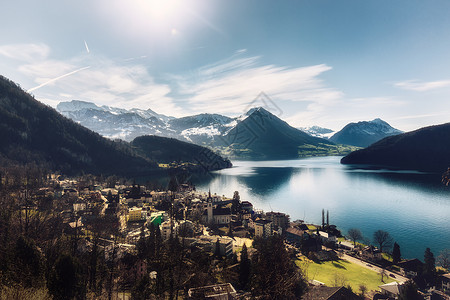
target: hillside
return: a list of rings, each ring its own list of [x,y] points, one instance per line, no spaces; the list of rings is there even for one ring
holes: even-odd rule
[[[437,172],[443,173],[450,165],[450,157],[449,153],[450,145],[450,123],[427,127],[398,135],[385,138],[378,142],[364,149],[353,152],[341,159],[341,163],[346,164],[365,164],[393,168],[419,170]]]
[[[228,168],[232,166],[230,161],[223,158],[207,148],[170,138],[155,136],[142,136],[135,139],[131,142],[132,146],[141,154],[151,160],[166,164],[174,162],[189,162],[193,166],[207,171]]]
[[[98,134],[62,116],[53,109],[44,105],[25,92],[17,85],[4,77],[0,77],[0,165],[27,164],[35,164],[53,170],[58,170],[67,174],[91,173],[96,174],[145,174],[157,168],[156,164],[134,154],[129,146],[124,143],[116,143],[102,137]]]
[[[332,136],[330,138],[331,141],[336,143],[341,144],[351,145],[359,147],[366,147],[386,137],[402,133],[403,132],[392,127],[386,122],[380,119],[376,119],[371,121],[363,121],[355,123],[351,123],[347,124],[344,128],[336,133]]]

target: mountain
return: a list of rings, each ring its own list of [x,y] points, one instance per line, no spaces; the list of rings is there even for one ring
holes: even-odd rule
[[[330,137],[330,140],[336,143],[341,144],[351,145],[359,147],[366,147],[388,136],[397,135],[403,132],[392,127],[386,122],[378,118],[371,121],[364,121],[356,123],[352,123],[348,124],[341,130]]]
[[[331,142],[324,139],[313,137],[306,133],[291,126],[266,110],[260,107],[249,110],[232,129],[216,142],[226,149],[222,150],[228,155],[248,158],[267,159],[285,159],[296,158],[304,156],[329,155],[336,154],[343,149]]]
[[[98,106],[90,102],[75,100],[68,102],[62,102],[58,104],[56,109],[63,115],[92,130],[99,133],[103,136],[113,139],[121,139],[126,141],[130,141],[136,137],[149,134],[166,136],[167,137],[178,137],[177,133],[167,127],[167,122],[173,118],[158,114],[149,109],[147,110],[132,109],[128,110],[106,106]]]
[[[157,164],[135,154],[127,143],[116,143],[102,137],[98,134],[62,116],[53,109],[37,101],[13,82],[0,76],[0,165],[20,165],[33,164],[52,170],[58,170],[68,174],[90,173],[95,174],[145,174],[157,169]]]
[[[336,132],[330,129],[317,126],[312,126],[310,127],[304,127],[298,128],[301,130],[306,133],[310,134],[311,136],[328,139]]]
[[[342,146],[338,146],[331,142],[311,136],[293,127],[262,108],[253,108],[240,117],[232,118],[218,114],[201,114],[179,118],[169,117],[157,114],[150,110],[128,110],[104,106],[99,107],[93,103],[75,100],[70,102],[62,102],[56,107],[60,112],[80,124],[105,136],[113,139],[119,138],[130,142],[137,137],[147,135],[163,136],[193,143],[199,145],[206,145],[220,151],[222,155],[235,158],[296,158],[300,156],[331,155],[337,155],[346,154],[356,149]],[[258,139],[252,147],[247,147],[248,142],[252,143],[256,135]],[[284,146],[276,149],[276,145]],[[143,114],[148,111],[148,115]]]
[[[206,171],[216,170],[231,167],[232,165],[230,161],[221,157],[209,149],[191,143],[180,141],[175,139],[156,136],[142,136],[135,139],[131,142],[132,146],[141,154],[151,160],[167,164],[174,162],[187,162],[196,168]]]
[[[364,149],[358,150],[342,158],[341,163],[346,164],[365,164],[393,168],[429,171],[443,173],[450,165],[450,157],[449,153],[450,145],[450,123],[427,127],[394,136],[387,137],[376,143]]]

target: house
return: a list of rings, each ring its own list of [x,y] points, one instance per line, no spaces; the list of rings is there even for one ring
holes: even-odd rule
[[[236,290],[234,288],[230,283],[225,283],[223,284],[219,284],[202,287],[196,288],[192,288],[188,290],[188,295],[189,299],[211,299],[222,300],[235,299],[237,296]]]
[[[319,231],[319,236],[323,244],[334,244],[338,241],[337,240],[336,236],[335,236],[323,231]]]
[[[411,260],[406,260],[401,262],[397,264],[400,269],[400,271],[402,275],[410,278],[418,276],[423,268],[423,264],[420,260],[416,259],[409,259]]]
[[[450,273],[448,273],[440,276],[439,279],[441,282],[441,286],[442,290],[446,291],[450,291]]]
[[[299,229],[294,227],[290,227],[285,231],[287,241],[298,247],[300,247],[303,235],[305,234],[305,231]]]
[[[272,222],[269,220],[261,219],[254,222],[255,234],[256,237],[264,237],[264,238],[269,236],[272,235]]]
[[[382,260],[382,255],[381,251],[377,248],[373,246],[365,246],[360,252],[360,256],[363,260],[374,261],[378,261]]]
[[[357,300],[361,298],[348,289],[344,287],[330,287],[321,285],[317,285],[309,288],[307,293],[301,297],[302,300]]]
[[[401,288],[401,283],[395,282],[395,281],[390,283],[382,285],[379,286],[382,295],[392,298],[397,299],[399,294],[400,294]]]

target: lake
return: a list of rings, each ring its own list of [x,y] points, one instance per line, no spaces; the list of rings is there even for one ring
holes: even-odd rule
[[[308,223],[321,224],[323,208],[329,211],[330,224],[335,224],[345,235],[350,228],[359,228],[366,238],[371,240],[375,231],[380,229],[388,232],[400,246],[402,257],[423,259],[425,248],[430,247],[435,256],[442,250],[450,247],[450,188],[440,182],[441,174],[432,174],[410,171],[368,170],[340,164],[340,157],[321,157],[293,160],[271,161],[233,161],[234,168],[218,171],[193,181],[197,189],[232,197],[234,191],[239,191],[242,200],[250,201],[256,208],[266,211],[279,211],[289,214],[292,220],[301,219]]]

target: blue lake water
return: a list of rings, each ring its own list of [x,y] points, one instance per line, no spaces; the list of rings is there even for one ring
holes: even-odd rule
[[[288,213],[292,220],[301,219],[313,224],[321,224],[322,209],[329,210],[330,224],[335,224],[345,235],[349,228],[359,228],[366,238],[371,240],[375,231],[380,229],[388,232],[400,246],[403,258],[418,258],[422,260],[425,249],[429,246],[436,257],[442,249],[450,249],[450,188],[443,185],[440,181],[440,174],[429,174],[411,171],[365,170],[339,164],[340,157],[322,157],[293,160],[273,161],[233,161],[234,168],[218,171],[193,181],[197,189],[232,197],[234,191],[239,191],[242,200],[251,201],[256,208],[266,211],[278,211]]]

